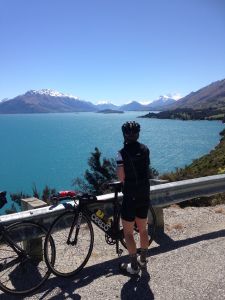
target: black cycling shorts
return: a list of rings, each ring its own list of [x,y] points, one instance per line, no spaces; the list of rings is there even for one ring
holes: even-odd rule
[[[121,216],[123,220],[131,222],[135,220],[135,216],[136,217],[143,219],[146,219],[148,214],[149,204],[149,198],[145,196],[139,197],[126,196],[124,195],[123,199],[121,212]]]

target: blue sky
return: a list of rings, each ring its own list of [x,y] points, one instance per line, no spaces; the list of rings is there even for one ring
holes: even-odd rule
[[[71,94],[80,98],[94,103],[105,100],[118,104],[122,104],[131,101],[148,101],[156,99],[161,95],[177,93],[184,96],[213,82],[225,78],[225,0],[98,0],[19,0],[0,0],[0,36],[1,40],[0,55],[0,99],[14,97],[31,89],[51,88],[61,92]]]

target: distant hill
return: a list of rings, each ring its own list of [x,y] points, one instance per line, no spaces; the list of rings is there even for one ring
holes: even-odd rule
[[[43,89],[38,91],[32,90],[22,95],[18,96],[14,98],[0,103],[0,113],[3,114],[34,113],[46,113],[65,112],[69,112],[96,111],[97,109],[95,105],[90,102],[84,101],[79,99],[79,98],[63,94],[53,90]]]
[[[121,110],[126,111],[139,111],[148,110],[147,106],[145,105],[143,105],[136,101],[133,101],[127,104],[125,104],[119,107]]]
[[[105,109],[97,111],[97,113],[111,114],[118,113],[116,114],[120,113],[119,114],[125,113],[123,111],[119,110],[108,109]]]
[[[108,109],[115,110],[113,109],[118,110],[119,108],[119,106],[117,106],[109,102],[104,102],[106,103],[101,103],[96,105],[96,106],[98,110],[103,110]]]
[[[204,109],[212,108],[213,109],[219,109],[224,108],[225,110],[225,79],[222,80],[214,82],[207,86],[202,88],[195,92],[193,92],[177,101],[173,104],[164,106],[163,110],[170,110],[180,108]]]

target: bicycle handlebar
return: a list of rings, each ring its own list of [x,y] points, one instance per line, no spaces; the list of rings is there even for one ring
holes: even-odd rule
[[[82,202],[88,202],[86,203],[95,202],[97,201],[97,197],[88,193],[81,193],[74,191],[61,191],[56,194],[51,196],[50,201],[54,203],[52,204],[56,204],[61,200],[78,200]]]

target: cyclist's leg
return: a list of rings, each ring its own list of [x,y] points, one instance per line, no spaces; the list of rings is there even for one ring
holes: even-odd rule
[[[127,221],[123,219],[122,218],[122,223],[123,227],[124,235],[126,243],[127,249],[130,255],[135,254],[136,254],[137,250],[136,248],[136,244],[134,238],[133,231],[134,225],[134,221]]]
[[[148,205],[146,206],[140,207],[136,209],[136,216],[135,221],[138,228],[139,233],[140,237],[140,248],[141,254],[139,258],[138,256],[138,260],[141,266],[145,266],[147,261],[146,260],[147,252],[149,244],[149,239],[147,227],[147,223]]]
[[[146,249],[149,245],[149,240],[147,226],[147,221],[149,206],[149,191],[147,188],[145,191],[145,189],[138,195],[136,195],[135,200],[136,205],[135,212],[135,221],[138,228],[139,233],[140,237],[140,248]]]
[[[145,248],[147,249],[149,245],[149,238],[147,228],[147,218],[142,218],[136,217],[135,219],[136,225],[137,225],[140,237],[140,248]]]
[[[139,270],[137,259],[137,251],[136,244],[134,238],[133,231],[134,227],[135,215],[135,208],[134,203],[132,206],[132,202],[129,201],[126,197],[123,201],[121,213],[122,219],[123,230],[127,248],[130,256],[130,263],[126,264],[127,263],[123,263],[120,265],[120,269],[125,272],[131,274],[136,274],[140,271]]]
[[[122,204],[121,213],[122,222],[125,240],[126,242],[127,249],[129,253],[129,254],[133,254],[137,251],[135,242],[133,232],[135,217],[135,203],[132,197],[125,195],[124,195]]]

